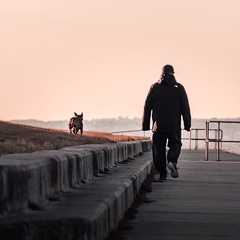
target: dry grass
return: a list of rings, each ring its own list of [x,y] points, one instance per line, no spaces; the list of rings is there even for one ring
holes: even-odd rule
[[[84,132],[82,136],[78,134],[78,135],[71,134],[67,131],[42,128],[23,125],[18,124],[14,124],[9,122],[0,121],[0,155],[5,154],[20,153],[33,152],[37,150],[44,150],[57,149],[68,146],[88,144],[97,144],[114,142],[129,141],[147,139],[143,137],[137,137],[122,135],[113,135],[108,133],[96,132]]]

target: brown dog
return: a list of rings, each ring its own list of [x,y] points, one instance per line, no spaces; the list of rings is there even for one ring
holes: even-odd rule
[[[68,124],[70,132],[71,135],[73,131],[74,134],[78,134],[76,133],[80,130],[82,136],[83,132],[83,113],[80,114],[82,115],[78,115],[75,111],[74,113],[75,117],[73,117],[69,120],[69,124]]]

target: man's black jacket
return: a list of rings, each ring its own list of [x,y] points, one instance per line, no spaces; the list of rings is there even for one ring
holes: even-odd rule
[[[183,117],[184,127],[188,132],[191,127],[191,117],[189,104],[187,95],[185,90],[183,86],[175,81],[171,83],[166,83],[162,82],[158,82],[152,85],[147,96],[144,107],[143,119],[142,126],[142,130],[147,131],[145,130],[150,130],[150,122],[151,110],[152,112],[152,121],[157,123],[157,131],[166,132],[173,132],[181,130],[181,116]]]

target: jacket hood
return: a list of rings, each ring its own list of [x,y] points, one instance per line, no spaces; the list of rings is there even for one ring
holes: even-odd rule
[[[170,85],[175,85],[177,82],[173,74],[164,74],[160,77],[162,78],[157,82],[162,85],[167,85],[172,86]]]

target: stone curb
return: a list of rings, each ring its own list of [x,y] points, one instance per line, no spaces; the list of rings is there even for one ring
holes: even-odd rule
[[[43,151],[30,154],[21,158],[17,154],[11,164],[1,164],[0,173],[3,174],[2,167],[6,166],[10,167],[11,171],[5,171],[10,176],[21,176],[14,182],[19,182],[20,187],[23,191],[25,186],[30,188],[22,193],[19,190],[20,197],[15,196],[11,204],[17,204],[17,208],[6,203],[0,206],[5,207],[8,211],[6,216],[0,217],[0,232],[1,240],[8,239],[32,239],[36,240],[53,239],[85,239],[103,239],[107,237],[111,231],[115,229],[122,218],[125,212],[131,205],[142,183],[151,170],[152,163],[150,153],[147,153],[147,159],[143,152],[150,149],[150,141],[139,141],[114,144],[79,146],[69,148],[65,148],[58,151]],[[90,153],[91,158],[85,158],[93,164],[85,165],[85,176],[83,172],[82,175],[87,178],[88,184],[82,184],[77,172],[79,166],[74,160],[80,155],[86,156]],[[39,184],[43,184],[44,180],[32,182],[33,175],[37,179],[46,177],[50,174],[50,183],[45,179],[46,187],[45,191],[39,191]],[[53,201],[46,203],[50,196],[54,199],[55,194],[60,194],[61,201]],[[31,206],[35,206],[37,210],[41,210],[45,209],[45,211],[38,211],[29,210],[29,202],[26,204],[27,198],[32,200]],[[57,171],[51,170],[47,171],[40,170],[39,174],[36,169],[42,169],[43,165],[51,168],[58,167]],[[31,183],[26,184],[27,180],[23,173],[27,172]],[[14,210],[22,210],[18,213],[10,214],[9,209]],[[4,160],[0,158],[0,163],[10,159],[7,155]],[[106,167],[111,169],[111,174],[107,174]],[[26,161],[23,165],[16,163],[20,158],[20,162]],[[43,161],[50,152],[50,159]],[[49,160],[56,162],[53,165],[49,164]],[[51,175],[52,172],[58,172],[57,176]],[[94,161],[99,164],[94,168]],[[38,201],[39,196],[43,202]],[[59,166],[65,169],[65,173]],[[30,195],[28,191],[34,191]],[[18,205],[17,201],[22,199]],[[4,181],[9,183],[9,179]],[[15,174],[11,173],[12,169]],[[35,156],[35,161],[32,160]]]
[[[112,144],[101,144],[81,145],[73,147],[64,148],[59,150],[37,151],[33,153],[4,155],[0,157],[0,214],[6,215],[12,213],[26,210],[31,205],[41,204],[54,197],[61,192],[66,192],[73,187],[77,187],[96,176],[107,171],[115,165],[127,159],[140,154],[145,150],[149,148],[149,141],[134,141]]]

